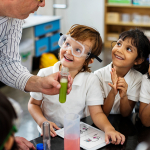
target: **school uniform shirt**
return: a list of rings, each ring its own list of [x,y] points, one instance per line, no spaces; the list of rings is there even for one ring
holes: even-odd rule
[[[1,17],[0,15],[0,81],[1,81],[7,85],[20,90],[24,91],[25,86],[29,78],[32,76],[27,69],[27,68],[21,65],[21,58],[19,54],[19,44],[21,39],[22,33],[22,26],[24,22],[23,20],[13,18],[5,17]]]
[[[150,102],[150,78],[149,80],[147,74],[145,74],[144,76],[143,74],[141,88],[140,92],[140,96],[139,101],[145,103],[149,104]]]
[[[128,85],[127,94],[128,99],[129,99],[136,102],[139,100],[140,86],[141,86],[142,74],[134,69],[130,69],[128,73],[126,74],[124,78],[125,80]],[[110,72],[112,67],[112,63],[111,63],[105,67],[102,68],[94,72],[94,74],[96,74],[99,79],[100,83],[100,85],[102,93],[104,99],[103,100],[107,97],[111,89],[111,88],[108,84],[108,83],[112,83],[111,79],[111,75]],[[110,114],[120,114],[120,97],[119,92],[118,92],[115,98],[113,106],[111,111]]]
[[[59,94],[57,95],[48,95],[36,92],[32,92],[30,93],[31,97],[32,97],[37,100],[43,100],[41,106],[43,114],[46,118],[48,120],[53,122],[59,127],[63,127],[64,117],[64,115],[68,113],[72,113],[79,114],[80,116],[80,118],[82,118],[86,116],[85,110],[86,106],[101,105],[103,104],[103,99],[100,87],[98,78],[92,73],[86,72],[79,72],[75,77],[72,85],[72,89],[70,93],[66,97],[66,102],[64,103],[60,103],[59,100]],[[52,67],[50,67],[42,69],[39,71],[38,76],[45,77],[43,76],[47,76],[53,73],[59,72],[60,62],[58,62]]]

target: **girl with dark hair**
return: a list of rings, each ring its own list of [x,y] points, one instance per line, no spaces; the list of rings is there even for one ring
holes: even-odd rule
[[[14,120],[17,119],[17,116],[15,111],[12,105],[8,99],[1,93],[0,94],[0,132],[1,136],[0,141],[0,150],[17,150],[17,145],[14,139],[14,133],[17,131],[15,126],[14,124]]]
[[[119,39],[114,45],[112,49],[112,63],[107,66],[96,71],[95,72],[95,73],[98,77],[100,82],[100,86],[102,91],[104,100],[104,104],[102,107],[104,112],[107,116],[110,114],[122,114],[122,116],[128,116],[131,114],[136,102],[139,100],[140,87],[141,87],[142,74],[144,74],[149,71],[148,70],[149,64],[147,60],[148,56],[150,53],[150,44],[148,39],[144,34],[143,32],[138,29],[134,29],[120,33]]]

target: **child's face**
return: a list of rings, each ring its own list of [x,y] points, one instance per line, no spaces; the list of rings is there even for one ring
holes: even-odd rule
[[[69,68],[70,71],[75,71],[79,72],[81,70],[86,59],[86,56],[85,55],[80,57],[77,57],[72,54],[71,49],[63,49],[63,46],[60,50],[60,60],[62,65]],[[92,47],[92,42],[89,40],[87,40],[83,42],[78,41],[82,44],[87,46],[85,46],[85,51],[88,53],[89,52],[91,47]]]
[[[121,67],[132,68],[135,63],[135,61],[138,55],[137,50],[137,48],[131,44],[131,40],[130,38],[126,38],[123,42],[123,40],[119,39],[114,47],[113,46],[112,53],[112,57],[113,65],[115,65],[117,67]]]

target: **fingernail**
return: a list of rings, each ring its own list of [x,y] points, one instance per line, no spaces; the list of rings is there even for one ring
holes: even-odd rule
[[[58,83],[57,88],[60,88],[62,86],[59,84]]]

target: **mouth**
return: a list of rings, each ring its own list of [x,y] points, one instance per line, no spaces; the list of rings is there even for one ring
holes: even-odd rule
[[[125,60],[123,58],[115,54],[115,57],[120,60]]]
[[[66,56],[64,56],[65,60],[67,60],[67,61],[71,62],[74,61],[70,58]]]

